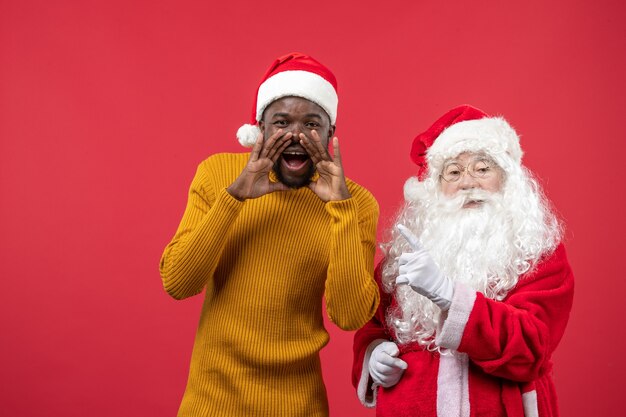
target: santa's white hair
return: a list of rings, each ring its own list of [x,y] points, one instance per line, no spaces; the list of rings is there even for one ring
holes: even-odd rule
[[[402,223],[417,236],[444,274],[453,281],[464,283],[494,300],[503,300],[523,274],[530,272],[541,258],[554,250],[562,238],[562,227],[540,187],[530,172],[517,161],[502,154],[490,155],[483,152],[503,174],[502,190],[494,193],[476,189],[466,191],[462,190],[450,197],[442,195],[439,175],[442,161],[429,164],[440,168],[431,170],[424,182],[412,177],[405,184],[405,206],[398,215],[389,241],[381,246],[385,255],[382,272],[382,281],[384,290],[395,295],[398,306],[387,313],[388,324],[393,330],[399,343],[417,342],[429,350],[439,350],[433,340],[440,321],[441,310],[428,299],[418,294],[406,285],[396,286],[395,281],[398,274],[397,258],[404,252],[413,251],[395,226]],[[462,208],[467,199],[484,201],[480,208]]]

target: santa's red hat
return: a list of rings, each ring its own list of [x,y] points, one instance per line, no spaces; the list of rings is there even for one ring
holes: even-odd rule
[[[419,180],[436,177],[441,173],[445,160],[455,157],[464,152],[482,152],[488,155],[502,168],[506,171],[512,164],[520,165],[523,154],[519,142],[519,137],[511,125],[501,117],[491,117],[481,110],[469,105],[461,105],[450,110],[441,117],[429,128],[415,137],[411,150],[411,159],[418,167],[417,178],[410,179],[405,185],[405,196],[416,195]]]
[[[423,178],[430,171],[437,168],[443,160],[457,156],[463,152],[484,152],[495,158],[507,156],[517,163],[521,162],[522,153],[519,143],[519,136],[506,120],[500,117],[491,117],[481,110],[469,105],[461,105],[450,110],[436,121],[424,132],[416,136],[413,142],[411,152],[411,158],[418,167],[418,177]]]
[[[248,147],[253,146],[259,133],[258,123],[261,119],[265,108],[273,102],[282,97],[291,96],[304,98],[315,103],[324,109],[330,118],[331,126],[336,123],[338,100],[337,91],[337,83],[335,77],[329,69],[311,57],[303,54],[294,52],[276,59],[266,72],[258,88],[253,105],[251,123],[242,126],[237,132],[237,138],[242,145]]]

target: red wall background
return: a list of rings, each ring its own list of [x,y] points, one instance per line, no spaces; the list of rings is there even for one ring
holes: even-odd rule
[[[568,330],[555,356],[555,376],[563,416],[622,416],[626,337],[620,323],[624,316],[624,184],[626,7],[624,1],[413,1],[361,2],[207,1],[70,1],[0,0],[0,250],[1,280],[0,323],[0,414],[8,416],[174,416],[183,393],[201,298],[175,302],[163,292],[157,267],[161,252],[177,227],[196,165],[210,153],[242,150],[233,134],[248,118],[255,87],[272,59],[293,49],[311,54],[333,69],[340,83],[338,130],[347,174],[373,191],[381,206],[380,238],[402,200],[402,184],[414,171],[408,156],[411,139],[451,106],[467,102],[505,117],[521,132],[526,164],[537,174],[568,225],[567,244],[577,279],[575,304]],[[332,416],[374,416],[359,405],[349,382],[352,335],[328,324],[332,343],[322,352]]]

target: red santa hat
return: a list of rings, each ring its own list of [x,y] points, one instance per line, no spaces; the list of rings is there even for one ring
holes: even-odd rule
[[[483,152],[493,158],[498,165],[505,170],[513,164],[521,165],[522,152],[519,142],[519,137],[511,125],[501,117],[491,117],[481,110],[468,105],[461,105],[450,110],[441,117],[429,128],[415,137],[411,150],[411,159],[418,167],[417,178],[410,179],[405,185],[405,195],[408,199],[418,191],[419,181],[428,178],[435,178],[441,173],[445,160],[455,157],[464,152]]]
[[[242,145],[248,147],[253,146],[260,132],[258,124],[266,107],[278,99],[288,96],[294,96],[304,98],[315,103],[324,109],[330,118],[331,125],[336,123],[338,101],[337,90],[337,82],[332,72],[326,67],[311,57],[303,54],[294,52],[276,59],[266,72],[258,88],[253,105],[251,123],[243,125],[237,132],[237,138]]]

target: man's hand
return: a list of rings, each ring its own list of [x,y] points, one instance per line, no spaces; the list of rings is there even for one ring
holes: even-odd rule
[[[446,277],[441,272],[429,254],[422,246],[417,237],[407,228],[403,225],[398,225],[397,229],[408,242],[414,252],[408,252],[402,253],[398,260],[399,266],[399,274],[396,280],[396,285],[404,285],[408,284],[413,290],[428,298],[437,305],[444,311],[447,311],[450,307],[454,289],[453,283]]]
[[[310,139],[302,133],[299,134],[300,143],[306,150],[315,166],[319,176],[316,180],[311,182],[308,187],[324,202],[344,200],[351,197],[346,184],[342,165],[338,139],[337,137],[332,137],[334,159],[329,153],[322,143],[316,130],[312,130]]]
[[[374,348],[369,359],[368,368],[370,375],[375,383],[386,388],[393,386],[398,383],[404,372],[408,366],[406,362],[398,358],[399,350],[396,344],[388,341],[384,341]]]
[[[290,145],[293,134],[290,132],[283,134],[283,130],[278,130],[264,142],[262,134],[259,135],[250,155],[247,165],[238,177],[227,189],[230,194],[238,200],[243,201],[249,198],[257,198],[272,192],[288,190],[288,187],[279,182],[271,182],[269,178],[269,173],[282,152]]]

